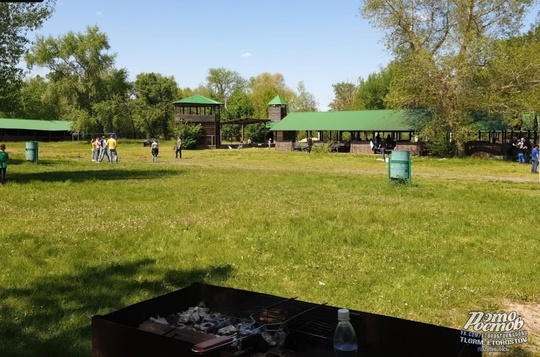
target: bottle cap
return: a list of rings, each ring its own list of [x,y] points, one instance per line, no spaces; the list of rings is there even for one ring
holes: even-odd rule
[[[349,310],[344,308],[338,310],[338,320],[349,320],[350,318],[349,314]]]

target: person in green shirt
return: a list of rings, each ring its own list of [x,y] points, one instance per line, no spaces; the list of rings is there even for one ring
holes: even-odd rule
[[[5,144],[0,144],[0,185],[4,185],[6,178],[7,164],[8,166],[9,157],[8,153],[4,150],[7,148]]]

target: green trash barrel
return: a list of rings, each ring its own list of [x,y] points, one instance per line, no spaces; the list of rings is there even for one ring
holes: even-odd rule
[[[411,170],[411,166],[410,151],[392,151],[391,156],[389,162],[389,178],[392,180],[397,180],[402,181],[407,180],[410,184],[412,180]]]
[[[38,158],[38,142],[32,141],[30,142],[26,142],[26,148],[25,146],[26,152],[26,160],[29,161],[36,162],[37,164]]]

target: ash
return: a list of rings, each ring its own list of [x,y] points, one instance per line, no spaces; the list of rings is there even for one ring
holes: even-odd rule
[[[178,328],[190,330],[214,335],[217,337],[226,336],[230,336],[235,339],[225,350],[232,352],[236,356],[267,357],[291,357],[296,356],[294,352],[284,348],[285,341],[288,336],[281,326],[269,328],[263,324],[251,319],[228,316],[212,311],[201,302],[198,306],[188,308],[188,310],[176,313],[164,318],[162,317],[150,318],[150,320],[157,323],[171,325]]]

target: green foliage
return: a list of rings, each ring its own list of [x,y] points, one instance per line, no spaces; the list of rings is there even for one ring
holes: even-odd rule
[[[135,94],[135,99],[133,99],[133,112],[137,128],[149,137],[156,137],[161,136],[167,138],[171,135],[172,131],[174,110],[173,103],[176,99],[178,92],[178,87],[174,77],[166,77],[157,73],[139,73],[133,85]]]
[[[283,75],[278,73],[274,74],[264,73],[256,77],[250,79],[251,101],[255,110],[254,114],[256,118],[260,118],[263,119],[268,118],[268,104],[276,95],[280,95],[287,103],[294,95],[294,91],[286,87]]]
[[[361,78],[356,95],[356,100],[358,103],[358,109],[365,110],[390,109],[386,105],[386,97],[389,91],[392,78],[392,75],[390,69],[390,65],[378,73],[373,73],[369,74],[367,80]]]
[[[55,86],[40,76],[37,77],[29,79],[23,83],[19,95],[20,103],[15,112],[14,116],[18,118],[39,119],[59,119],[62,115],[62,106],[61,99],[54,87]]]
[[[461,154],[470,132],[473,127],[470,112],[484,106],[479,106],[478,90],[483,88],[486,98],[491,98],[493,87],[489,86],[483,68],[492,58],[486,55],[485,49],[490,48],[495,38],[505,35],[517,33],[526,9],[532,6],[532,2],[528,0],[496,1],[449,2],[417,1],[397,1],[390,3],[380,0],[366,0],[361,9],[362,15],[375,26],[387,31],[387,46],[396,56],[390,91],[387,98],[392,108],[423,109],[435,113],[433,120],[452,134],[457,154]],[[515,72],[508,67],[508,77],[520,83],[521,75],[514,77]],[[527,71],[531,71],[531,67],[526,65]]]
[[[455,148],[454,144],[447,139],[441,138],[443,139],[430,140],[426,143],[429,150],[429,155],[431,156],[444,158],[453,157],[455,153]]]
[[[182,148],[187,149],[195,149],[200,142],[203,138],[202,131],[202,126],[199,124],[192,124],[180,123],[176,130],[176,135],[180,136],[182,140]]]
[[[52,16],[54,10],[55,0],[46,0],[41,3],[5,2],[0,2],[0,105],[0,116],[5,117],[11,117],[19,115],[18,109],[20,105],[19,91],[23,82],[23,69],[18,66],[27,50],[27,46],[30,42],[28,36],[29,32],[39,29],[45,21]]]
[[[265,124],[261,123],[262,124],[255,124],[249,125],[246,127],[245,134],[246,138],[248,138],[255,142],[263,143],[267,141],[267,130]]]
[[[347,82],[343,82],[332,85],[334,92],[334,99],[329,105],[330,109],[334,111],[345,111],[354,110],[358,109],[358,104],[356,100],[356,95],[358,88],[355,84]]]
[[[250,100],[249,95],[244,90],[237,88],[232,93],[229,98],[227,107],[222,113],[222,124],[223,124],[230,120],[248,118],[253,118],[254,112],[254,107]],[[230,141],[238,141],[241,137],[241,129],[240,125],[222,125],[221,127],[223,139]]]
[[[69,32],[65,35],[57,38],[38,36],[36,42],[26,56],[26,61],[29,67],[40,66],[49,69],[47,77],[62,104],[62,118],[75,119],[75,129],[84,132],[95,132],[100,133],[113,130],[114,123],[120,119],[126,119],[127,111],[125,107],[129,86],[127,82],[127,70],[114,68],[115,55],[105,52],[110,49],[106,34],[102,33],[97,26],[87,28],[86,33],[77,33]],[[78,115],[78,111],[84,111],[86,115]]]
[[[241,77],[241,75],[237,72],[228,70],[222,67],[220,68],[213,68],[209,69],[207,78],[206,78],[211,94],[210,98],[213,98],[223,103],[225,108],[228,109],[230,96],[236,91],[245,92],[247,88],[248,81]]]
[[[289,101],[288,104],[288,108],[290,112],[312,112],[317,111],[317,103],[313,94],[309,93],[306,89],[303,81],[298,83],[297,90]]]
[[[326,142],[321,142],[314,145],[312,147],[311,153],[314,154],[321,154],[330,153],[333,145],[334,144],[332,141],[328,141]]]

